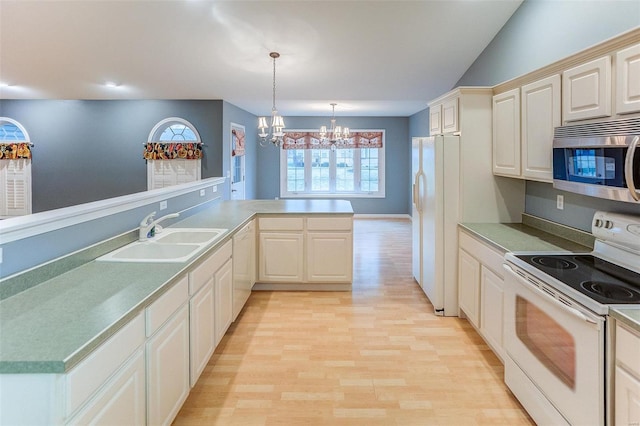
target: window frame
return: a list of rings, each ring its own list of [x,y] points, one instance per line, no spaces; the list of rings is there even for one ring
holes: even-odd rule
[[[304,153],[304,169],[305,191],[287,191],[287,177],[288,166],[287,149],[280,148],[280,198],[385,198],[385,167],[386,145],[386,134],[384,129],[352,129],[352,132],[382,132],[383,136],[383,143],[381,148],[366,148],[378,150],[378,191],[336,191],[337,161],[337,154],[341,147],[334,150],[327,149],[329,152],[329,165],[330,187],[329,191],[311,191],[311,183],[312,167],[311,154],[315,149],[301,149]],[[361,184],[361,148],[346,148],[354,151],[353,161],[354,187],[360,188]],[[288,132],[318,132],[318,129],[287,129]]]

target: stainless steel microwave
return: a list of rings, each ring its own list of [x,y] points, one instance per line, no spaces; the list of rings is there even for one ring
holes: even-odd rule
[[[635,203],[640,201],[640,117],[557,127],[554,132],[553,151],[553,184],[555,188],[596,197]]]

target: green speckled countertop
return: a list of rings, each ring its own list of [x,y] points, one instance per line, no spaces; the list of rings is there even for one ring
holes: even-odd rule
[[[68,371],[99,345],[172,286],[199,259],[206,256],[229,239],[235,231],[256,215],[283,214],[308,214],[353,215],[351,203],[341,200],[249,200],[245,201],[225,201],[176,223],[174,227],[225,228],[229,231],[209,247],[184,263],[134,263],[90,262],[6,299],[0,301],[0,373],[63,373]]]
[[[460,225],[461,228],[503,252],[544,251],[553,251],[590,252],[592,248],[566,239],[541,230],[527,225],[518,223],[510,224],[488,223],[466,223]]]

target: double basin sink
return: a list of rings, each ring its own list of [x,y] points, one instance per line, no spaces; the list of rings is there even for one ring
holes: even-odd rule
[[[210,244],[221,237],[228,230],[217,228],[164,228],[161,233],[146,241],[139,241],[131,243],[95,259],[99,261],[116,262],[172,262],[179,263],[187,261],[196,254],[204,249]]]

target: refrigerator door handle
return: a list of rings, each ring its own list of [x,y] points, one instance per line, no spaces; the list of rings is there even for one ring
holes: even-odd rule
[[[422,212],[419,195],[420,194],[419,189],[419,180],[421,172],[417,172],[415,176],[413,187],[413,202],[416,207],[416,210],[420,213]]]

